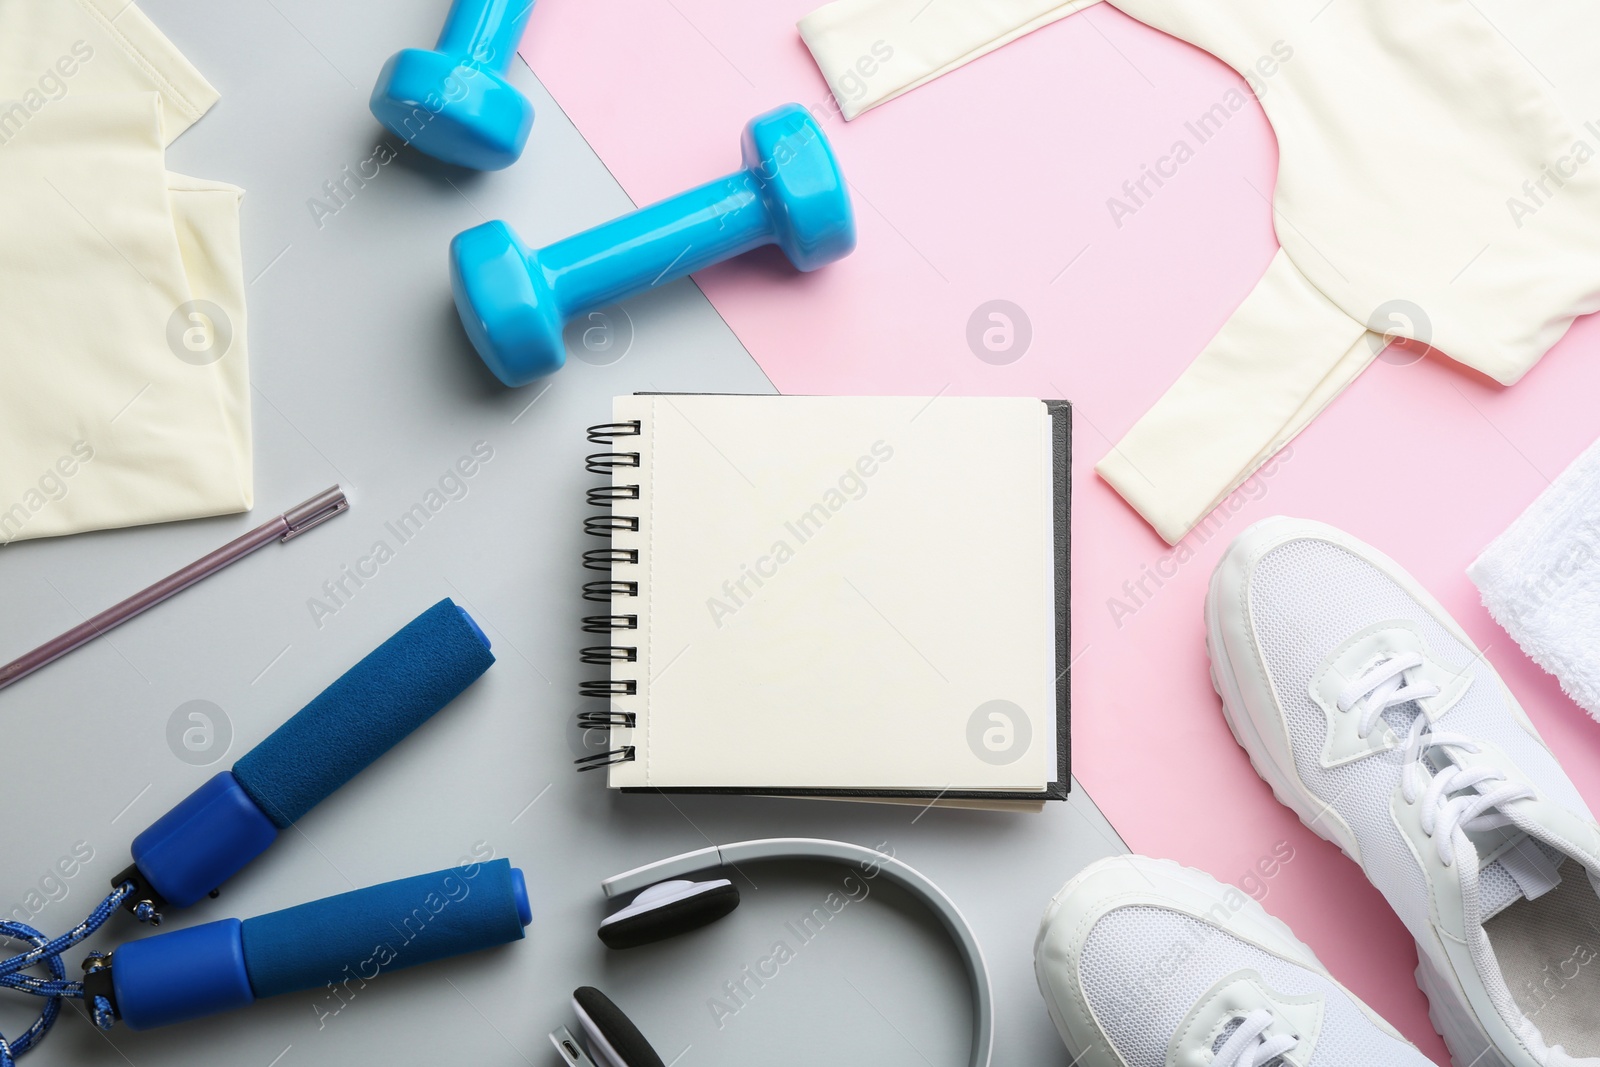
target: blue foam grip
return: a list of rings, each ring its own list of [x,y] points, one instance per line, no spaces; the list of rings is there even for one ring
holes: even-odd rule
[[[259,998],[350,981],[355,989],[383,973],[522,939],[525,932],[515,886],[522,876],[505,858],[385,883],[246,920],[242,925],[242,944],[251,987]]]
[[[243,788],[279,829],[288,827],[458,696],[495,661],[481,629],[448,598],[428,609],[358,663],[237,762],[232,770]]]
[[[242,923],[232,918],[152,936],[117,947],[113,955],[112,987],[120,1020],[132,1030],[144,1030],[245,1006],[255,999],[247,974],[242,938]]]
[[[277,836],[279,830],[244,790],[232,773],[224,770],[211,778],[134,839],[131,851],[136,866],[155,892],[171,907],[188,907],[207,895],[267,848]]]

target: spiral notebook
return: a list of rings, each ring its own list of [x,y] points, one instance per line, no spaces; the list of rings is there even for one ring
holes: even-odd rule
[[[584,661],[594,672],[581,686],[593,703],[580,720],[610,730],[609,750],[579,760],[581,770],[603,769],[613,789],[790,795],[1036,809],[1044,799],[1065,799],[1070,787],[1068,633],[1070,408],[1066,402],[1021,398],[836,397],[642,394],[614,399],[611,423],[592,426],[588,534],[586,601]]]

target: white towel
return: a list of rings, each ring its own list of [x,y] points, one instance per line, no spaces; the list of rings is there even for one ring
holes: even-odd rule
[[[1479,589],[1484,605],[1532,659],[1558,679],[1565,693],[1600,720],[1600,442],[1596,442],[1571,464],[1535,502],[1468,567],[1468,575]]]

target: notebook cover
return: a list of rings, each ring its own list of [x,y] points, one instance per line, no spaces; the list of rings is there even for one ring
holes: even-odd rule
[[[848,789],[815,788],[783,789],[747,787],[669,787],[647,786],[620,787],[619,793],[647,793],[829,798],[899,798],[929,800],[1067,800],[1071,789],[1071,642],[1070,638],[1071,498],[1071,404],[1065,400],[1043,400],[1051,417],[1052,433],[1054,501],[1053,528],[1056,571],[1055,598],[1057,777],[1044,791],[964,790]],[[635,395],[706,395],[643,392]]]

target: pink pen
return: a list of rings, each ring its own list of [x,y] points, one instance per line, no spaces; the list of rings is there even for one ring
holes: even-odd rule
[[[348,509],[348,498],[336,485],[256,528],[0,668],[0,690],[5,687],[273,541],[285,542]]]

